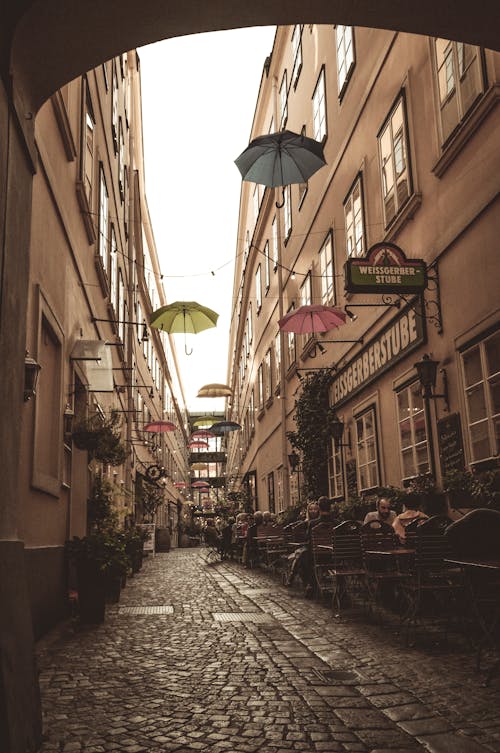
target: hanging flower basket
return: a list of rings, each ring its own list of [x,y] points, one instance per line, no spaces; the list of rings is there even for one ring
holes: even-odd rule
[[[103,418],[96,414],[78,424],[72,432],[72,438],[75,445],[78,449],[87,450],[91,457],[105,464],[116,466],[123,464],[127,458],[128,452],[126,445],[122,442],[119,427],[119,417],[117,411],[112,411],[110,418]]]

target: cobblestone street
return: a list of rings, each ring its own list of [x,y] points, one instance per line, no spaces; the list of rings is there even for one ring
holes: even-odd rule
[[[477,753],[500,750],[500,681],[497,676],[488,689],[481,686],[482,679],[473,671],[475,654],[463,644],[453,640],[444,649],[406,648],[394,628],[389,629],[363,615],[335,621],[327,604],[303,599],[298,592],[286,589],[265,572],[245,569],[233,562],[205,565],[201,549],[181,549],[147,559],[141,572],[129,580],[118,605],[108,606],[104,625],[82,628],[69,623],[45,637],[37,646],[46,738],[41,753],[76,751],[129,753],[175,751],[288,753],[293,750],[314,753],[356,752],[361,753],[412,753],[428,750],[434,753]]]

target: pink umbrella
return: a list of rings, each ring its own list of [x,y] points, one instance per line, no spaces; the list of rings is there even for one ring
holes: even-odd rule
[[[206,449],[209,447],[208,442],[204,440],[200,439],[194,439],[196,440],[190,441],[186,446],[190,449],[196,448],[201,449],[201,448]]]
[[[192,433],[191,438],[191,439],[195,439],[200,438],[200,439],[207,438],[212,438],[216,435],[214,433],[206,429],[198,429]]]
[[[345,312],[334,307],[317,304],[312,305],[304,305],[295,310],[291,311],[282,318],[278,323],[281,330],[298,334],[321,332],[325,332],[338,327],[345,323],[346,319]]]
[[[173,486],[179,489],[182,489],[187,487],[187,484],[184,482],[180,481],[178,482],[174,482]]]
[[[173,422],[161,420],[157,420],[146,424],[143,428],[144,431],[151,432],[160,433],[172,431],[176,431],[177,427]]]
[[[203,481],[196,481],[191,484],[192,489],[193,488],[202,489],[209,488],[210,486],[209,482]]]

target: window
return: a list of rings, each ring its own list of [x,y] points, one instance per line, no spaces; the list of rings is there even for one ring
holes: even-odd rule
[[[385,224],[387,226],[405,203],[412,191],[408,159],[407,136],[407,123],[403,96],[401,97],[391,112],[378,137]]]
[[[307,181],[298,184],[298,205],[300,209],[303,201],[308,190],[308,182]],[[306,136],[306,126],[304,125],[301,130],[301,135]]]
[[[119,320],[118,325],[118,336],[123,344],[125,340],[125,327],[123,319],[124,295],[124,284],[122,271],[120,268],[118,271],[118,291],[117,310],[116,312]]]
[[[250,301],[248,308],[247,321],[248,342],[251,344],[253,340],[253,324],[252,305]]]
[[[335,305],[336,301],[335,293],[334,262],[332,235],[330,231],[319,252],[320,285],[321,297],[321,304],[330,306]]]
[[[378,463],[378,456],[376,434],[376,423],[375,410],[371,408],[364,413],[356,418],[356,444],[359,486],[360,490],[370,489],[376,486],[380,485]]]
[[[280,130],[284,129],[286,125],[288,114],[288,105],[287,98],[288,100],[287,81],[287,73],[285,69],[282,79],[279,92],[280,112]]]
[[[254,393],[253,388],[250,392],[249,405],[249,424],[250,434],[253,434],[255,427],[255,408]]]
[[[259,313],[262,305],[262,292],[261,269],[261,265],[259,264],[256,271],[255,278],[255,293],[257,313]]]
[[[104,270],[109,276],[109,270],[108,266],[109,262],[108,253],[108,194],[104,172],[101,164],[99,171],[99,223],[98,250],[99,256]]]
[[[272,222],[272,252],[273,266],[273,270],[276,271],[278,266],[278,238],[277,221],[275,216]]]
[[[264,249],[265,265],[265,287],[266,295],[269,290],[270,286],[270,269],[271,263],[270,256],[269,241],[266,241]]]
[[[344,496],[343,464],[342,449],[333,438],[328,444],[328,466],[329,488],[329,493],[330,497],[338,498]]]
[[[472,463],[498,455],[500,448],[500,331],[496,333],[462,353],[462,367],[464,377],[468,433]]]
[[[37,359],[42,367],[37,388],[35,407],[35,430],[32,475],[33,486],[57,497],[60,493],[61,473],[60,461],[61,425],[61,368],[62,350],[59,330],[51,312],[45,309],[45,302],[42,297],[39,302],[42,309],[40,337],[37,349]]]
[[[295,362],[296,360],[296,341],[295,334],[291,332],[286,332],[286,344],[287,348],[286,357],[286,366],[288,370]],[[289,310],[289,312],[294,311],[294,306],[292,305]]]
[[[122,121],[120,117],[119,122],[119,147],[118,156],[119,166],[118,164],[119,172],[119,190],[121,201],[123,202],[125,194],[125,173],[124,150],[124,141]]]
[[[346,242],[346,251],[348,257],[354,256],[359,257],[364,256],[365,252],[364,222],[363,218],[362,197],[362,188],[361,175],[356,180],[349,194],[344,202]]]
[[[275,337],[275,381],[276,385],[280,385],[281,377],[280,371],[281,363],[281,335],[278,331],[278,333]]]
[[[353,30],[351,26],[346,26],[338,25],[336,28],[337,67],[338,93],[341,98],[347,85],[353,70],[355,62],[354,49]]]
[[[116,69],[116,65],[113,61],[112,70],[112,132],[115,154],[118,152],[118,79]]]
[[[478,48],[464,43],[454,42],[438,38],[434,40],[435,44],[435,59],[438,84],[442,142],[445,142],[465,116],[483,90],[483,85],[479,52]]]
[[[139,343],[142,341],[143,327],[141,323],[143,321],[142,308],[140,302],[137,302],[136,315],[136,322],[137,320],[136,331],[137,339]]]
[[[89,99],[87,100],[85,114],[85,148],[83,154],[84,169],[83,170],[84,188],[89,207],[92,207],[93,193],[94,160],[95,144],[95,123]]]
[[[322,141],[326,137],[327,133],[326,102],[325,79],[325,69],[322,67],[313,95],[313,138],[318,141]]]
[[[250,241],[250,235],[249,230],[246,230],[245,238],[244,255],[244,261],[246,262],[247,259],[249,254],[251,242]]]
[[[291,199],[291,185],[286,185],[283,190],[283,199],[284,203],[283,208],[284,223],[285,239],[285,244],[287,241],[291,233],[292,229]]]
[[[266,402],[272,397],[273,391],[272,368],[272,364],[271,349],[269,348],[265,354],[264,367],[264,398]]]
[[[312,303],[312,291],[311,276],[310,271],[305,277],[303,282],[300,288],[300,306],[311,305]],[[302,343],[302,347],[305,347],[306,343],[311,337],[311,333],[303,333],[300,337]]]
[[[270,472],[267,477],[267,482],[268,504],[268,508],[271,513],[275,513],[275,500],[274,477],[274,473]]]
[[[295,25],[293,29],[292,36],[293,65],[292,76],[292,83],[295,90],[302,68],[302,46],[301,42],[302,30],[302,25]]]
[[[276,475],[277,475],[276,494],[275,494],[278,513],[285,509],[284,488],[283,477],[284,471],[282,466],[277,470]]]
[[[257,388],[258,408],[259,410],[263,409],[264,405],[264,383],[263,364],[260,364],[258,368],[257,379]]]
[[[430,469],[428,441],[423,399],[421,395],[421,388],[417,381],[397,393],[399,436],[403,478],[410,478],[422,474],[428,473]]]
[[[116,235],[115,232],[114,225],[111,225],[110,238],[110,303],[115,314],[118,310],[118,301],[117,297],[118,293],[117,276],[118,259]]]

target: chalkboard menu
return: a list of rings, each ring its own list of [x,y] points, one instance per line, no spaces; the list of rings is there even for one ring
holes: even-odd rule
[[[352,458],[346,462],[346,471],[347,493],[347,498],[353,497],[357,497],[358,493],[357,478],[357,468],[356,459]]]
[[[438,442],[441,470],[443,474],[453,471],[460,470],[464,470],[465,466],[460,416],[457,412],[437,421]]]

